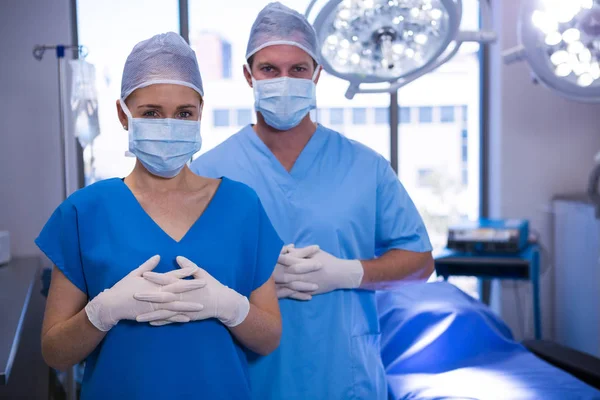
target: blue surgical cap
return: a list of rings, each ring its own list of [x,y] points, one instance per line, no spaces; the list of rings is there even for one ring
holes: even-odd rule
[[[313,27],[303,15],[277,2],[269,4],[260,11],[251,29],[246,54],[246,60],[263,48],[274,45],[280,45],[284,44],[296,46],[308,53],[319,64],[317,40],[316,33]]]
[[[124,68],[121,86],[121,97],[123,101],[136,89],[160,83],[183,85],[192,88],[202,96],[204,95],[202,81],[197,60],[195,53],[180,35],[173,32],[170,32],[154,36],[137,44],[127,58]]]

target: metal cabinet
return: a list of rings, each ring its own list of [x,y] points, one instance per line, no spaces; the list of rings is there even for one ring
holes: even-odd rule
[[[555,326],[556,342],[600,358],[600,220],[596,218],[596,205],[587,195],[574,195],[572,196],[559,196],[553,200],[554,232],[555,318]]]

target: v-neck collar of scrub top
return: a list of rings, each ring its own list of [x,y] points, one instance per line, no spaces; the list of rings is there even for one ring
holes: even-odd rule
[[[327,134],[321,125],[317,123],[317,128],[299,155],[291,170],[288,172],[277,158],[255,132],[252,125],[249,125],[241,132],[244,138],[250,142],[254,149],[261,153],[264,157],[264,161],[270,166],[270,174],[285,193],[291,194],[299,182],[304,179],[315,161],[327,138]]]
[[[220,177],[221,181],[216,189],[216,190],[202,212],[194,221],[181,238],[178,240],[172,236],[161,226],[158,223],[143,207],[132,191],[123,179],[116,178],[120,183],[120,185],[126,193],[129,199],[134,205],[137,211],[148,223],[154,229],[160,232],[160,234],[169,239],[173,243],[177,245],[182,243],[203,220],[209,218],[211,210],[214,206],[212,204],[219,201],[218,197],[219,197],[228,178]]]

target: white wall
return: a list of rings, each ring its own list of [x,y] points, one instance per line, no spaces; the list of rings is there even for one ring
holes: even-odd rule
[[[550,202],[555,193],[584,192],[588,175],[593,165],[593,156],[600,148],[600,105],[583,104],[565,100],[541,85],[533,85],[527,63],[507,66],[502,64],[499,51],[517,45],[517,23],[520,0],[494,0],[495,30],[500,33],[500,40],[492,51],[491,95],[490,196],[490,212],[493,217],[520,217],[529,219],[532,227],[540,233],[542,243],[551,251],[552,242]],[[511,283],[505,283],[502,288],[501,305],[502,316],[511,326],[518,337],[533,337],[531,303],[530,285],[520,284],[518,289]],[[542,297],[543,333],[545,338],[553,338],[553,275],[550,270],[542,278]],[[524,314],[525,324],[520,321],[518,301]]]
[[[59,157],[58,108],[58,91],[56,57],[52,52],[48,52],[40,63],[32,55],[33,45],[71,42],[70,0],[1,0],[0,6],[0,108],[2,115],[0,119],[0,230],[10,230],[13,256],[39,254],[33,241],[54,209],[62,199],[61,161]]]

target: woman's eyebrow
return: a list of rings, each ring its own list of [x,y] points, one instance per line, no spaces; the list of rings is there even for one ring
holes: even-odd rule
[[[152,108],[160,109],[164,108],[160,105],[150,104],[144,104],[137,107],[140,108]]]
[[[178,109],[193,108],[197,108],[197,106],[190,104],[184,104],[186,105],[181,105],[176,108]]]

